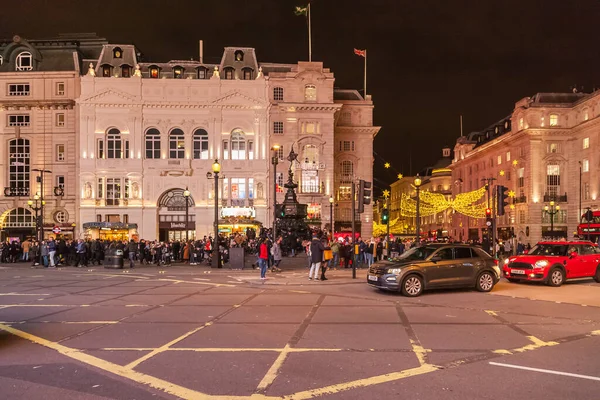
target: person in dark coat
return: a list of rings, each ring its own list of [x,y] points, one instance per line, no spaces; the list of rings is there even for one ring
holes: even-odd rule
[[[314,233],[312,239],[310,246],[311,258],[311,267],[309,271],[309,280],[319,280],[319,272],[321,264],[323,258],[324,246]]]

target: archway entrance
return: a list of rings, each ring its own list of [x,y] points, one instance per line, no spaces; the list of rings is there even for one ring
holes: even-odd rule
[[[195,239],[195,210],[194,212],[195,203],[191,194],[186,198],[184,195],[184,189],[176,188],[163,193],[159,199],[158,204],[159,241],[164,241],[185,240],[187,230],[187,236],[190,240]],[[186,223],[186,203],[187,201],[188,217]]]
[[[35,218],[31,212],[31,211],[25,208],[16,208],[14,209],[9,209],[0,215],[0,224],[1,240],[6,241],[7,240],[11,242],[14,240],[23,241],[28,237],[36,238],[35,222]]]

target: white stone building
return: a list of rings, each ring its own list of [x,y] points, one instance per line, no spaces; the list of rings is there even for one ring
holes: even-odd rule
[[[453,178],[461,183],[454,187],[456,193],[470,191],[482,186],[483,178],[495,178],[494,183],[505,186],[515,193],[513,203],[505,216],[498,219],[498,232],[501,239],[514,234],[521,242],[534,244],[544,237],[562,237],[573,238],[583,210],[587,207],[598,210],[599,178],[600,162],[598,129],[600,109],[599,105],[600,91],[589,94],[579,93],[540,93],[518,101],[512,114],[480,132],[476,132],[459,139],[455,147],[455,156],[452,166]],[[485,220],[462,217],[453,220],[454,237],[481,239],[486,232],[484,226]],[[550,217],[543,209],[552,200],[561,208],[554,217],[552,233]]]
[[[299,201],[309,204],[309,217],[314,225],[322,227],[329,221],[320,215],[338,187],[337,164],[354,157],[351,169],[344,171],[357,178],[356,169],[361,168],[363,179],[372,180],[372,139],[378,128],[372,126],[372,101],[364,101],[355,91],[352,99],[336,100],[333,87],[334,75],[319,62],[291,64],[259,64],[253,48],[226,47],[219,64],[205,64],[201,53],[198,61],[171,61],[167,63],[140,62],[135,46],[106,44],[98,58],[83,60],[92,68],[81,79],[81,96],[78,100],[80,130],[77,145],[81,159],[78,167],[80,216],[84,236],[110,238],[181,239],[186,237],[186,200],[183,195],[185,188],[189,189],[187,227],[189,239],[214,232],[214,181],[206,177],[215,159],[221,163],[220,210],[220,230],[227,232],[242,230],[248,227],[272,226],[273,210],[273,145],[279,145],[278,184],[284,183],[289,162],[285,160],[293,144],[299,160],[293,167],[299,187]],[[351,152],[336,160],[337,134],[341,140],[353,139]],[[357,118],[354,129],[349,126],[336,128],[336,120],[345,110]],[[355,150],[354,143],[363,145]]]

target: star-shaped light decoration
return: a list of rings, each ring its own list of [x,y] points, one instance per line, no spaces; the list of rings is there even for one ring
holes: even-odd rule
[[[385,168],[387,169],[391,167],[390,163],[388,162],[387,161],[384,165]]]
[[[390,194],[389,190],[384,190],[383,192],[383,196],[384,198],[388,198]]]
[[[514,210],[515,209],[515,205],[513,204],[511,204],[510,207],[511,210]]]
[[[519,165],[518,164],[518,159],[517,161],[516,159],[512,161],[512,165],[515,166]]]
[[[513,191],[511,189],[508,193],[508,196],[512,198],[514,198],[516,195],[517,194]]]
[[[387,209],[387,203],[384,203],[383,206],[384,209]]]
[[[402,179],[403,177],[403,176],[400,172],[397,176],[398,179]]]
[[[499,174],[500,176],[504,176],[505,175],[505,171],[504,170],[500,170]]]

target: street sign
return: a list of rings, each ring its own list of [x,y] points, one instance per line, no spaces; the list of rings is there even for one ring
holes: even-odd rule
[[[54,226],[52,230],[53,233],[56,234],[60,234],[61,232],[61,228],[58,226]]]
[[[492,222],[490,221],[486,221],[486,224],[489,228],[492,224]]]

